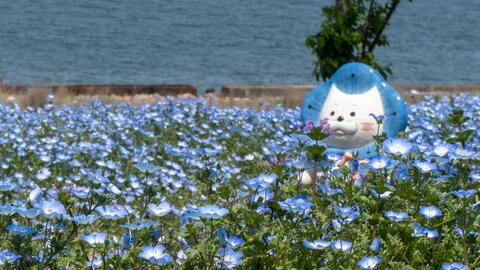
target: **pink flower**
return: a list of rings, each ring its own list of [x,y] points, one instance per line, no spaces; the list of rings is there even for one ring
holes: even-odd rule
[[[334,136],[336,135],[334,130],[332,130],[329,123],[327,122],[329,121],[328,118],[324,118],[320,120],[320,127],[322,131],[330,135],[330,136]]]
[[[322,118],[324,119],[320,119],[320,127],[329,126],[328,121],[329,121],[328,118]]]
[[[324,119],[320,119],[319,127],[321,130],[323,132],[331,136],[335,136],[335,131],[331,129],[328,118],[322,118]],[[310,132],[314,129],[314,125],[315,126],[313,121],[309,116],[308,118],[303,129],[305,133],[306,132]]]
[[[305,132],[309,132],[314,128],[314,124],[312,119],[309,116],[305,124],[304,129]]]

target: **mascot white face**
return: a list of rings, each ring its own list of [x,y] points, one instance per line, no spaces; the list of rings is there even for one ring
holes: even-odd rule
[[[328,145],[341,149],[345,149],[358,148],[366,145],[373,141],[373,136],[383,132],[383,125],[378,126],[375,120],[370,114],[380,115],[384,115],[383,103],[379,92],[376,86],[363,93],[359,94],[347,94],[338,89],[334,83],[327,96],[323,107],[320,113],[320,119],[328,118],[331,129],[335,131],[336,135],[328,137],[325,141]]]

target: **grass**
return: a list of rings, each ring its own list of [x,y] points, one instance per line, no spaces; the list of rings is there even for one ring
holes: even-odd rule
[[[88,103],[95,99],[101,100],[104,103],[116,104],[129,103],[135,106],[146,104],[154,104],[166,99],[166,96],[157,94],[141,94],[127,95],[105,94],[85,94],[75,95],[69,92],[67,88],[58,88],[54,95],[53,103],[57,105],[68,104],[83,104]],[[207,99],[209,103],[221,107],[235,107],[268,108],[279,104],[288,105],[289,101],[282,97],[262,97],[253,99],[251,98],[229,97],[223,97],[213,94],[207,94],[202,96]],[[30,107],[39,107],[46,103],[49,95],[53,93],[50,88],[40,86],[29,88],[23,92],[13,92],[0,91],[0,103],[8,103],[9,100],[15,99],[21,108]],[[175,99],[189,99],[196,98],[196,96],[189,94],[182,94],[175,97]]]

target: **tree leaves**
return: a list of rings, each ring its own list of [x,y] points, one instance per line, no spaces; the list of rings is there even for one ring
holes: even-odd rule
[[[377,46],[389,46],[388,38],[383,34],[384,30],[389,24],[390,19],[399,4],[400,0],[379,1],[371,0],[343,0],[343,9],[339,9],[336,5],[330,6],[323,8],[323,14],[324,20],[321,26],[321,31],[315,35],[311,35],[306,39],[305,44],[310,49],[317,59],[314,64],[314,69],[313,74],[316,80],[323,79],[327,79],[342,65],[353,61],[360,62],[370,65],[376,69],[385,77],[392,73],[388,65],[382,65],[375,58],[373,52]]]

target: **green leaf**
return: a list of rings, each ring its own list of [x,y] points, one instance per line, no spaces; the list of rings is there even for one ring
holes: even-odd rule
[[[314,127],[308,134],[308,135],[311,139],[316,141],[320,141],[328,137],[330,135],[322,131],[323,130],[319,127]]]
[[[455,125],[459,125],[458,126],[470,120],[470,117],[468,117],[464,116],[464,111],[460,109],[456,109],[452,110],[448,117],[447,121],[451,124]]]
[[[464,141],[468,140],[471,135],[473,134],[474,130],[472,129],[468,130],[466,130],[461,132],[457,132],[456,135],[457,137],[463,141]]]
[[[310,145],[312,146],[308,146],[307,149],[308,153],[311,155],[314,160],[318,160],[322,157],[326,150],[326,147],[322,145]]]

